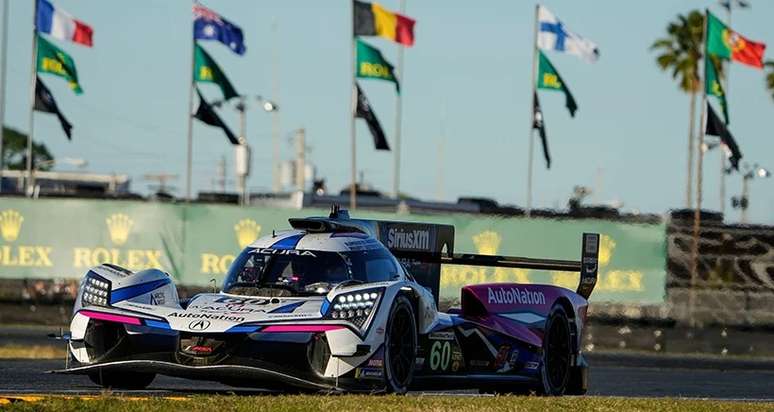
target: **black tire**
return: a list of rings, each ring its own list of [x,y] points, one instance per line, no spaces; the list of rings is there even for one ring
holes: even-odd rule
[[[405,296],[398,296],[391,307],[386,329],[384,364],[386,392],[401,394],[406,393],[413,379],[417,348],[417,329],[413,306]]]
[[[92,382],[105,388],[128,390],[141,390],[147,388],[155,378],[156,375],[151,373],[115,372],[96,371],[88,374],[89,377]]]
[[[543,345],[543,358],[540,372],[542,384],[538,389],[539,394],[550,396],[561,396],[566,392],[570,382],[572,353],[571,330],[567,314],[561,305],[556,304],[552,309],[547,320]]]

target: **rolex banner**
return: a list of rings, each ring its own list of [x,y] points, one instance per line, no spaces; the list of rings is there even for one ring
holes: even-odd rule
[[[68,279],[75,283],[92,267],[104,262],[120,265],[135,271],[157,266],[170,273],[178,284],[207,286],[213,278],[219,286],[230,265],[241,250],[258,237],[288,227],[287,218],[303,216],[327,216],[328,210],[300,210],[261,208],[243,208],[229,205],[167,204],[106,200],[5,198],[0,208],[0,278]],[[598,220],[563,220],[516,218],[477,217],[457,215],[439,216],[399,215],[358,211],[357,218],[451,224],[455,226],[455,252],[579,259],[581,246],[581,232],[603,233],[600,252],[600,277],[591,301],[662,303],[665,291],[666,262],[665,226],[661,224],[631,224]],[[575,289],[578,282],[578,273],[552,272],[515,269],[459,266],[442,266],[439,297],[443,300],[459,300],[460,288],[467,284],[493,282],[553,283]]]
[[[82,94],[83,91],[78,81],[78,77],[75,63],[71,56],[41,36],[37,34],[37,73],[50,73],[64,78],[68,83],[71,89],[77,94]]]
[[[395,83],[396,89],[400,93],[400,85],[395,75],[393,66],[386,60],[378,49],[358,39],[356,41],[356,63],[355,72],[357,78],[369,78],[385,80]]]
[[[222,90],[225,100],[240,96],[239,95],[225,74],[210,55],[197,43],[194,44],[194,80],[197,82],[207,82],[216,84]]]

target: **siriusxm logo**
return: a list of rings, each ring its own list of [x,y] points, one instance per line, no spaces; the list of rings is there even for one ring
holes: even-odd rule
[[[388,229],[387,244],[389,248],[421,250],[430,250],[430,232],[427,230],[405,230],[397,228],[392,228]]]
[[[539,291],[532,291],[525,289],[520,289],[515,287],[494,289],[490,287],[488,289],[488,304],[512,304],[516,303],[521,304],[526,304],[545,305],[546,301],[544,294]]]

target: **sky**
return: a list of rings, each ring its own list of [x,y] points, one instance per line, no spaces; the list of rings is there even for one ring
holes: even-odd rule
[[[677,14],[708,7],[724,19],[726,12],[713,1],[582,1],[548,0],[544,2],[569,29],[599,44],[600,60],[592,65],[570,55],[546,52],[580,105],[575,119],[566,112],[562,94],[545,90],[540,95],[553,163],[547,171],[538,144],[535,148],[534,207],[564,208],[576,184],[592,187],[591,203],[621,203],[624,210],[658,214],[684,206],[689,98],[679,90],[669,74],[659,71],[649,47]],[[525,206],[530,116],[534,3],[523,1],[407,0],[405,14],[417,20],[415,46],[406,50],[402,83],[403,107],[401,192],[426,200],[454,201],[460,196],[486,196],[505,203]],[[177,173],[177,194],[184,194],[188,98],[191,64],[191,1],[182,0],[151,0],[124,2],[93,0],[58,0],[53,3],[94,28],[94,48],[54,41],[75,59],[84,94],[76,96],[59,77],[41,75],[74,127],[73,141],[67,141],[54,115],[35,114],[35,138],[48,146],[55,156],[87,159],[87,171],[131,175],[135,190],[146,194],[151,183],[142,179],[146,173]],[[244,29],[247,53],[240,57],[216,41],[203,43],[241,94],[269,96],[279,104],[283,160],[292,157],[291,131],[305,127],[310,160],[333,192],[348,184],[350,173],[350,93],[351,13],[349,0],[305,1],[202,0],[204,4]],[[744,155],[743,161],[774,169],[774,101],[764,88],[764,72],[735,63],[730,72],[729,98],[731,129]],[[10,0],[6,125],[27,132],[28,122],[33,1]],[[194,190],[213,190],[220,158],[226,156],[230,183],[233,188],[234,150],[218,129],[194,122]],[[255,105],[247,115],[247,139],[253,150],[251,191],[267,191],[271,186],[271,117]],[[366,182],[387,193],[392,190],[393,153],[375,151],[365,122],[357,121],[357,164]],[[774,2],[753,0],[751,9],[733,11],[733,28],[751,39],[774,45]],[[396,92],[391,82],[362,79],[360,83],[390,140],[394,144]],[[774,224],[774,178],[750,181],[750,222]],[[720,157],[716,149],[705,156],[704,207],[719,210]],[[375,36],[365,40],[380,49],[388,60],[396,62],[397,45]],[[727,177],[727,196],[741,194],[741,175]],[[236,111],[225,107],[219,111],[235,132],[239,129]],[[220,90],[213,84],[199,86],[208,99],[220,99]],[[727,221],[739,221],[739,212],[726,205]],[[399,0],[381,0],[384,7],[397,11]],[[64,163],[56,168],[72,170]]]

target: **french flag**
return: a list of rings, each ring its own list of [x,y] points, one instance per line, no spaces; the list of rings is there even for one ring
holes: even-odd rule
[[[88,47],[92,47],[93,28],[74,18],[62,9],[55,8],[52,3],[46,0],[37,0],[37,5],[36,26],[38,32],[49,34],[54,38],[61,40],[68,40]]]

